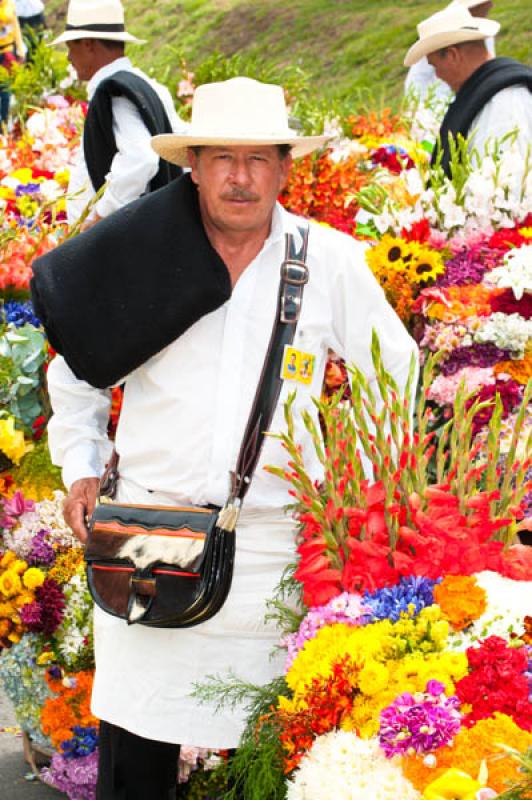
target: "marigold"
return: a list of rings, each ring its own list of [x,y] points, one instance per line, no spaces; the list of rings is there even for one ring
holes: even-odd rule
[[[532,353],[526,353],[523,359],[517,360],[511,360],[500,362],[494,366],[494,370],[496,375],[505,374],[510,375],[515,381],[525,386],[532,377]]]
[[[433,781],[452,767],[474,776],[478,775],[484,760],[488,770],[488,786],[498,792],[503,792],[513,783],[517,783],[521,776],[517,762],[502,750],[500,743],[523,753],[532,745],[532,734],[524,731],[517,726],[511,718],[496,712],[493,718],[481,720],[472,728],[463,728],[454,739],[453,745],[441,748],[436,754],[437,763],[435,767],[426,766],[421,757],[407,757],[403,759],[403,772],[420,792]]]
[[[76,725],[83,727],[98,727],[98,720],[90,713],[90,698],[92,689],[93,677],[93,671],[82,671],[73,675],[71,680],[66,681],[69,685],[65,686],[63,682],[47,675],[47,683],[56,696],[47,699],[41,711],[41,726],[44,734],[48,736],[55,748],[59,749],[62,742],[72,737],[72,728]]]
[[[480,618],[486,609],[487,605],[485,590],[480,587],[474,577],[464,576],[446,575],[441,582],[434,587],[434,599],[441,609],[443,614],[449,621],[455,630],[461,630],[467,627],[475,620]]]

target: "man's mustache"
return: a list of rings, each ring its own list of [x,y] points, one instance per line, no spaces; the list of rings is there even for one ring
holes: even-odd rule
[[[252,192],[242,188],[235,187],[230,191],[225,192],[221,195],[221,199],[231,201],[257,201],[261,198]]]

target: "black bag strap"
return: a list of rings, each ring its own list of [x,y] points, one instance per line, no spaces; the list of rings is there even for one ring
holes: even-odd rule
[[[254,400],[241,445],[235,470],[231,475],[230,497],[225,505],[236,512],[248,490],[259,459],[265,436],[273,417],[282,386],[281,369],[285,347],[293,342],[297,323],[300,317],[304,287],[309,278],[307,262],[309,226],[297,226],[301,240],[301,245],[298,250],[293,233],[285,233],[285,256],[280,269],[280,282],[276,314],[270,339]],[[100,496],[114,497],[119,476],[118,467],[119,456],[115,449],[100,482]]]
[[[280,282],[276,315],[264,363],[242,442],[235,471],[231,475],[231,500],[242,501],[250,486],[252,477],[258,462],[266,433],[271,423],[282,386],[281,369],[285,347],[293,342],[301,310],[304,286],[308,282],[309,274],[306,262],[307,258],[309,227],[297,227],[302,240],[299,251],[296,247],[294,235],[287,233],[285,240],[285,257],[280,270]]]

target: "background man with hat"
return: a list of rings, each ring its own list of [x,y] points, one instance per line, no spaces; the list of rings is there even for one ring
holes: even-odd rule
[[[532,69],[508,58],[493,58],[487,49],[486,40],[499,32],[499,22],[472,16],[462,4],[456,2],[418,24],[418,41],[409,49],[404,64],[410,67],[425,55],[438,76],[457,94],[445,116],[440,129],[440,142],[433,154],[433,164],[440,156],[443,169],[449,174],[450,149],[449,137],[456,139],[458,135],[471,138],[471,144],[481,155],[489,141],[499,140],[515,130],[515,142],[523,160],[532,146]],[[502,146],[508,146],[512,139],[508,138]]]
[[[322,147],[327,136],[301,137],[290,127],[282,88],[243,77],[198,87],[194,96],[189,132],[158,136],[152,142],[157,153],[169,162],[192,169],[179,180],[120,211],[75,239],[83,252],[108,251],[111,269],[117,220],[126,239],[136,235],[134,219],[144,219],[143,236],[150,238],[155,219],[147,210],[166,197],[190,197],[203,233],[226,268],[231,294],[213,311],[199,316],[183,335],[168,343],[125,378],[124,402],[116,439],[120,462],[119,501],[156,505],[222,505],[258,383],[275,315],[287,233],[301,243],[300,219],[284,210],[276,200],[289,172],[292,159]],[[230,595],[220,612],[209,621],[188,629],[156,629],[128,624],[97,609],[95,615],[96,673],[92,709],[102,719],[98,800],[167,800],[175,795],[175,773],[179,743],[225,749],[237,747],[246,715],[243,708],[217,710],[190,696],[194,685],[214,673],[223,675],[232,670],[245,680],[261,685],[282,672],[282,656],[271,655],[279,635],[273,622],[264,622],[266,603],[295,552],[295,524],[282,510],[291,501],[283,482],[262,468],[269,463],[286,469],[286,454],[277,438],[267,438],[237,525],[235,570]],[[314,367],[302,381],[285,378],[270,430],[283,431],[283,403],[295,388],[295,427],[307,468],[319,480],[322,471],[300,414],[304,411],[316,418],[312,397],[320,395],[329,348],[358,365],[372,381],[375,377],[370,352],[372,329],[378,332],[385,365],[403,389],[415,347],[365,262],[363,242],[310,221],[307,262],[309,276],[292,347]],[[64,517],[83,541],[86,537],[86,517],[94,508],[99,478],[110,449],[105,433],[110,393],[98,391],[73,374],[61,356],[50,364],[48,379],[53,412],[49,428],[50,448],[70,489]],[[165,226],[186,263],[198,257],[187,230],[179,229],[177,224]],[[156,283],[166,251],[154,254],[147,277]],[[165,305],[179,309],[179,298],[169,296]],[[154,313],[150,323],[157,328],[160,314]],[[47,317],[46,301],[36,307]]]
[[[75,223],[95,193],[107,182],[105,191],[94,207],[86,223],[92,224],[148,191],[158,188],[181,173],[176,166],[161,164],[150,144],[151,136],[185,129],[185,124],[178,118],[169,91],[133,66],[125,54],[125,43],[143,43],[125,30],[123,8],[120,0],[69,0],[66,31],[54,41],[54,45],[67,43],[69,59],[80,80],[87,81],[89,105],[78,161],[71,175],[67,212],[69,224]]]
[[[409,68],[405,84],[405,91],[414,90],[422,100],[430,90],[434,98],[448,102],[452,94],[449,86],[437,77],[435,69],[428,61],[426,55]],[[492,0],[457,0],[457,2],[469,10],[472,15],[478,17],[486,17],[493,6]],[[495,56],[495,37],[489,37],[486,41],[486,46],[491,55]]]

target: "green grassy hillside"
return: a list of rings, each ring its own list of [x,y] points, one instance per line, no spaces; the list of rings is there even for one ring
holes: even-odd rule
[[[422,0],[292,0],[184,0],[180,2],[173,0],[125,0],[128,30],[147,40],[146,46],[130,49],[139,66],[153,70],[172,85],[178,80],[182,58],[193,70],[215,51],[227,57],[241,55],[243,72],[250,63],[266,62],[277,69],[298,68],[307,76],[310,90],[320,96],[336,96],[345,100],[358,99],[360,90],[369,89],[373,95],[394,102],[400,97],[405,73],[402,62],[405,53],[416,37],[415,26],[421,19],[442,7],[445,3]],[[532,64],[532,0],[495,0],[492,16],[503,24],[498,43],[499,55],[509,55]],[[66,0],[47,0],[48,21],[55,30],[60,30],[66,11]]]

